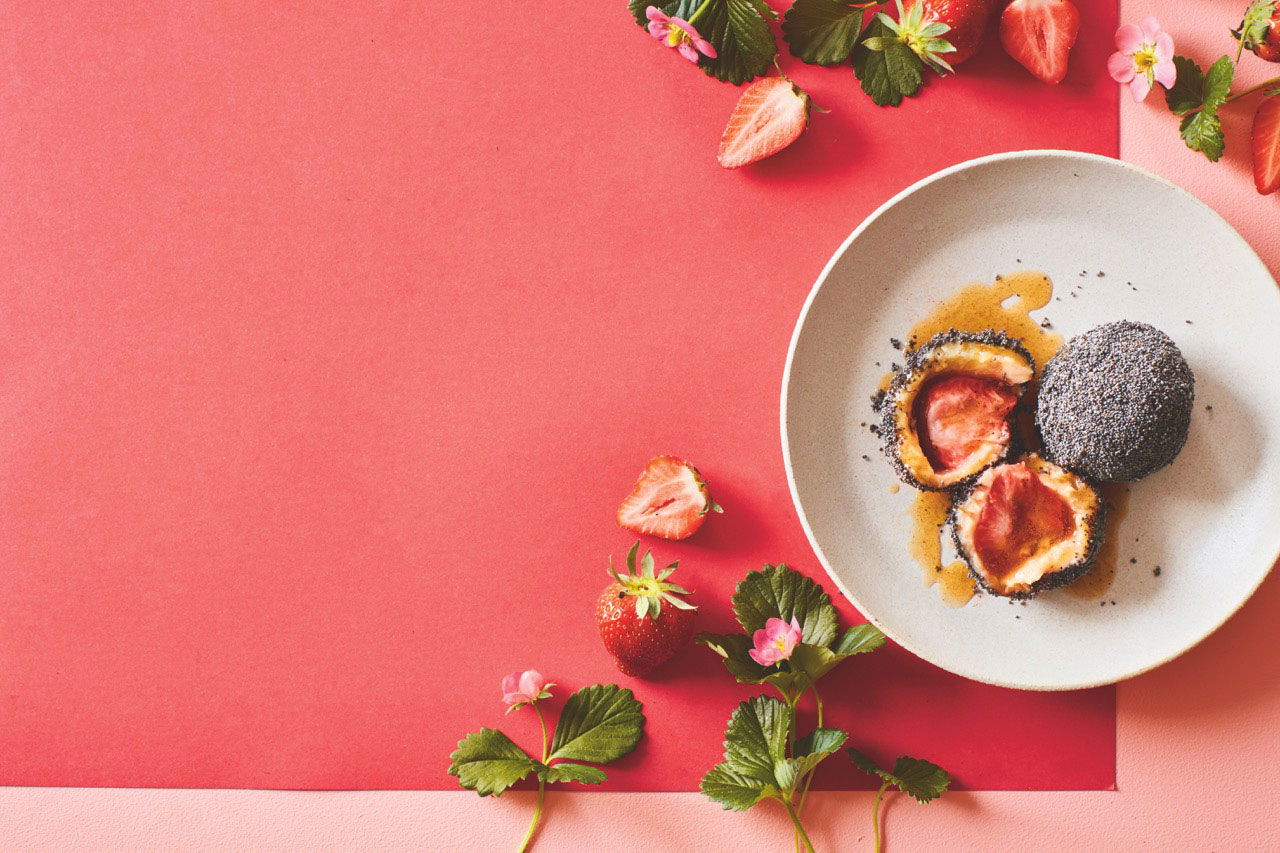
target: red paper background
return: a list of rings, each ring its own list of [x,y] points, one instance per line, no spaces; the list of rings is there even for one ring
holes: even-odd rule
[[[793,148],[761,166],[731,174],[714,165],[715,143],[738,92],[706,78],[630,23],[622,4],[445,3],[171,4],[22,4],[0,17],[0,601],[0,784],[452,789],[445,756],[466,731],[497,724],[531,747],[537,727],[528,713],[502,717],[497,685],[504,672],[535,665],[566,689],[610,679],[634,688],[649,714],[648,739],[610,772],[610,789],[689,790],[719,755],[723,720],[749,690],[731,683],[705,651],[693,648],[649,682],[619,676],[589,621],[608,553],[620,556],[633,541],[613,524],[613,509],[649,456],[682,453],[702,467],[727,511],[688,544],[652,543],[660,560],[679,558],[707,629],[729,629],[728,594],[747,569],[782,560],[820,576],[788,498],[777,434],[778,389],[787,343],[800,305],[825,260],[864,215],[913,180],[967,157],[1008,149],[1060,146],[1116,154],[1116,92],[1102,70],[1116,16],[1110,2],[1080,2],[1087,23],[1066,84],[1049,90],[1019,70],[995,47],[899,110],[877,110],[857,91],[851,71],[786,67],[828,109]],[[826,684],[830,720],[881,759],[904,751],[938,760],[969,788],[1097,788],[1114,784],[1114,691],[1049,695],[1000,690],[949,676],[895,648],[851,663]],[[864,784],[847,772],[827,784]]]

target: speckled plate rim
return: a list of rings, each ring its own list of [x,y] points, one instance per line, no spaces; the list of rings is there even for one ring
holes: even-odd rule
[[[884,623],[851,593],[834,570],[813,531],[801,501],[795,478],[788,429],[788,400],[794,358],[812,306],[831,272],[850,247],[868,228],[888,211],[923,188],[961,172],[1004,161],[1048,159],[1099,163],[1129,171],[1181,194],[1225,226],[1238,242],[1243,257],[1251,258],[1264,278],[1276,286],[1275,279],[1251,245],[1215,210],[1180,186],[1141,167],[1104,155],[1057,149],[1031,149],[989,155],[965,161],[938,171],[912,184],[886,201],[860,223],[829,258],[803,304],[790,340],[782,377],[780,397],[780,436],[788,486],[793,504],[810,545],[826,573],[842,594],[872,623],[903,648],[926,661],[968,679],[1001,687],[1046,692],[1084,689],[1114,684],[1147,672],[1180,657],[1215,632],[1242,608],[1260,586],[1280,559],[1280,525],[1276,526],[1272,558],[1258,573],[1257,580],[1224,617],[1179,650],[1130,671],[1099,680],[1029,685],[982,676],[961,666],[944,664],[910,643]]]

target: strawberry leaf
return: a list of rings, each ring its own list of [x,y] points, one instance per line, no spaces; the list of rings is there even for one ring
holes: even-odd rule
[[[463,788],[476,791],[480,796],[498,795],[535,769],[535,762],[518,746],[500,731],[483,727],[477,732],[468,735],[458,743],[458,747],[450,756],[451,763],[447,772],[456,777]]]
[[[1184,56],[1174,56],[1176,72],[1175,85],[1165,91],[1166,104],[1172,113],[1181,116],[1202,106],[1204,102],[1204,74],[1194,61]]]
[[[576,782],[582,784],[598,785],[606,779],[606,773],[598,768],[580,764],[564,762],[548,766],[543,764],[538,770],[538,777],[549,783],[562,782]]]
[[[716,48],[717,56],[714,60],[702,55],[698,63],[707,74],[718,80],[738,85],[762,75],[768,70],[778,50],[769,23],[777,14],[762,0],[706,0],[697,6],[696,20],[689,21]]]
[[[822,761],[843,746],[847,738],[845,732],[837,729],[818,728],[797,742],[794,749],[797,773],[801,776],[813,770]]]
[[[1203,154],[1211,161],[1216,162],[1224,154],[1225,142],[1218,111],[1229,95],[1235,67],[1228,56],[1223,55],[1205,73],[1191,60],[1180,56],[1174,59],[1178,74],[1174,87],[1166,91],[1166,103],[1172,112],[1183,116],[1180,126],[1181,136],[1188,147]]]
[[[612,685],[595,685],[581,689],[568,697],[559,717],[552,742],[549,760],[560,759],[607,764],[632,751],[642,736],[645,719],[641,711],[642,705],[635,699],[631,690]]]
[[[751,638],[740,634],[714,634],[703,632],[695,636],[695,641],[711,650],[721,657],[727,670],[741,684],[770,684],[787,696],[797,696],[809,685],[804,673],[776,667],[761,667],[747,653],[753,646]]]
[[[916,95],[923,84],[923,61],[878,17],[874,17],[864,31],[863,37],[853,53],[853,68],[863,91],[879,106],[898,106],[904,98]]]
[[[897,759],[891,772],[880,769],[866,756],[854,749],[846,750],[857,767],[867,773],[878,776],[888,783],[893,785],[921,803],[927,803],[939,796],[947,790],[951,782],[951,776],[940,767],[928,761],[904,756]]]
[[[646,11],[649,6],[657,6],[662,9],[661,3],[653,0],[628,0],[628,7],[638,25],[646,27],[648,23],[646,15]]]
[[[774,766],[784,758],[790,726],[790,717],[787,707],[782,701],[769,697],[759,696],[739,704],[731,716],[725,733],[724,754],[726,764],[736,773],[770,784],[775,783]]]
[[[878,649],[884,645],[886,641],[885,634],[870,622],[850,627],[831,649],[837,654],[844,655],[850,655],[870,652]]]
[[[704,632],[695,635],[695,641],[711,650],[721,657],[728,671],[739,683],[760,684],[769,673],[769,669],[761,666],[751,659],[748,652],[753,646],[751,638],[741,634],[715,634]]]
[[[776,786],[737,772],[726,762],[722,762],[711,769],[700,782],[700,789],[705,796],[721,805],[727,810],[744,811],[750,808],[762,799],[779,795]]]
[[[764,0],[677,0],[663,4],[654,0],[628,0],[628,8],[637,24],[647,28],[646,10],[651,5],[659,7],[667,15],[684,19],[716,48],[717,58],[700,56],[698,64],[707,75],[737,85],[762,75],[769,67],[777,53],[777,47],[769,23],[778,16]],[[711,506],[712,511],[722,511],[716,506]]]
[[[1239,27],[1230,33],[1240,42],[1237,54],[1237,60],[1244,49],[1252,49],[1265,41],[1271,24],[1271,19],[1277,10],[1277,2],[1273,0],[1255,0],[1248,8]]]
[[[749,634],[764,627],[768,618],[778,618],[788,622],[795,618],[801,626],[803,643],[828,647],[835,638],[838,630],[838,616],[829,596],[817,583],[785,565],[766,565],[761,571],[749,573],[737,586],[732,601],[734,613],[744,630]]]
[[[825,66],[837,65],[848,59],[857,44],[864,18],[864,9],[852,6],[843,0],[797,0],[785,14],[781,27],[784,39],[789,43],[791,53],[806,63]]]
[[[801,643],[796,646],[789,661],[791,667],[805,675],[806,679],[803,683],[816,682],[830,672],[834,667],[855,654],[875,650],[871,648],[864,648],[859,651],[848,653],[836,653],[825,647]]]

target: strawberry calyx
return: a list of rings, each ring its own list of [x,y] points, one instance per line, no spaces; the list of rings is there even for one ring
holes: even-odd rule
[[[709,512],[724,513],[723,509],[710,495],[705,481],[698,470],[692,466],[688,466],[691,472],[697,487],[704,500],[703,506],[699,511],[698,515],[705,515]],[[799,94],[808,99],[808,95],[793,84]],[[668,568],[673,569],[678,565],[678,561],[671,563]],[[807,101],[812,106],[812,100]]]
[[[678,566],[678,561],[673,561],[660,572],[655,572],[655,565],[651,549],[637,562],[639,544],[638,540],[628,552],[626,560],[627,572],[623,575],[616,570],[610,556],[608,572],[622,589],[617,593],[620,598],[634,597],[636,601],[636,617],[642,619],[647,617],[657,621],[664,601],[681,610],[697,610],[696,606],[690,604],[678,596],[689,594],[686,589],[667,580]]]
[[[940,37],[951,30],[951,26],[932,18],[925,18],[924,3],[916,3],[909,9],[904,9],[902,0],[895,0],[898,12],[898,21],[881,12],[876,17],[893,33],[894,37],[874,37],[866,39],[862,44],[869,49],[880,51],[887,49],[892,42],[902,42],[926,64],[941,75],[955,70],[941,55],[957,51],[955,46]]]

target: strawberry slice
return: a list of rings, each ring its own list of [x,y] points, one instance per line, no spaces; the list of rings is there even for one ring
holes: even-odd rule
[[[1280,92],[1266,98],[1260,105],[1255,115],[1252,131],[1253,167],[1255,184],[1258,192],[1265,195],[1275,192],[1280,188]]]
[[[617,510],[617,520],[620,526],[630,531],[676,540],[687,538],[700,528],[708,511],[722,512],[721,508],[710,498],[705,483],[697,469],[683,460],[673,456],[663,455],[651,460],[637,482],[632,492]]]
[[[795,141],[806,128],[811,101],[808,95],[784,77],[771,77],[758,80],[746,89],[738,101],[722,136],[717,158],[720,165],[726,168],[738,168],[771,156]]]
[[[1080,25],[1080,11],[1068,0],[1014,0],[1003,12],[1000,23],[1000,38],[1006,52],[1039,79],[1050,84],[1060,83],[1066,75],[1070,50],[1076,41]]]

